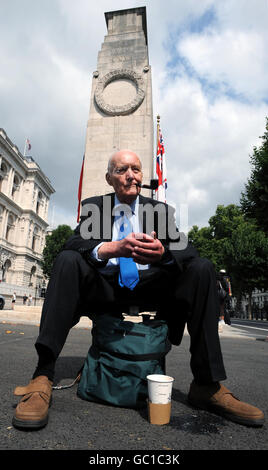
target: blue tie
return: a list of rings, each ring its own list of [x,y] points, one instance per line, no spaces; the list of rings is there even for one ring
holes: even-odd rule
[[[119,257],[119,262],[120,271],[119,276],[119,285],[122,287],[126,287],[133,290],[139,281],[139,277],[138,270],[136,264],[132,258]],[[123,222],[120,227],[120,240],[126,237],[133,230],[130,223],[126,216]],[[123,216],[125,212],[120,212],[120,215]]]

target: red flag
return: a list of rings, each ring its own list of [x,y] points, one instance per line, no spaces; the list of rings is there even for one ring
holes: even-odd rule
[[[81,170],[79,182],[78,193],[78,204],[77,219],[77,223],[79,223],[80,217],[80,208],[81,204],[82,188],[83,175],[84,167],[84,158],[86,157],[83,157],[83,160]]]
[[[159,130],[159,136],[157,146],[156,170],[156,171],[158,178],[158,187],[156,191],[156,199],[163,202],[166,202],[167,177],[166,166],[166,159],[164,146],[163,139],[160,127]]]

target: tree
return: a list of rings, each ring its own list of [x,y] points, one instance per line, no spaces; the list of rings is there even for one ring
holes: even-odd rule
[[[267,209],[268,203],[268,118],[266,118],[266,130],[263,136],[261,137],[262,143],[259,148],[254,147],[253,155],[251,157],[251,163],[253,167],[250,177],[245,187],[245,191],[242,192],[240,202],[242,210],[246,217],[256,220],[259,227],[267,234],[268,232],[268,213]]]
[[[56,257],[63,247],[68,238],[74,233],[70,226],[66,225],[60,225],[54,230],[53,230],[51,234],[46,236],[46,243],[45,247],[43,251],[43,257],[41,263],[42,268],[44,275],[48,278],[50,277],[53,264]]]
[[[209,259],[213,263],[215,267],[216,271],[219,271],[223,265],[223,259],[221,245],[221,241],[214,238],[212,227],[204,227],[199,229],[195,224],[188,234],[188,238],[193,244],[199,253],[200,257]]]
[[[233,232],[243,220],[243,215],[240,208],[233,204],[227,206],[219,205],[217,207],[215,215],[209,219],[209,227],[204,227],[200,229],[196,226],[191,229],[188,234],[189,241],[193,241],[192,242],[198,251],[201,257],[207,258],[214,264],[216,271],[218,271],[223,268],[227,269],[224,251],[224,244],[231,236]]]
[[[255,288],[260,289],[268,289],[268,283],[267,267],[268,261],[268,239],[263,231],[258,228],[256,223],[245,220],[242,220],[238,226],[233,231],[230,238],[225,239],[223,246],[223,256],[225,264],[230,272],[235,289],[238,294],[248,295],[249,303],[249,318],[251,318],[252,297],[252,293]]]
[[[244,217],[240,207],[234,204],[227,205],[229,206],[218,205],[216,211],[215,215],[209,219],[209,224],[213,234],[214,238],[218,240],[229,238],[233,232],[240,224],[244,219]]]
[[[224,267],[231,278],[233,294],[239,299],[244,295],[249,295],[249,308],[251,316],[251,301],[252,293],[255,288],[261,289],[268,288],[268,275],[267,271],[268,257],[268,239],[264,232],[260,230],[255,221],[246,219],[240,207],[233,204],[227,206],[219,205],[214,216],[209,219],[209,227],[204,227],[200,229],[195,225],[188,235],[189,239],[197,249],[201,257],[207,257],[214,265],[217,272]]]

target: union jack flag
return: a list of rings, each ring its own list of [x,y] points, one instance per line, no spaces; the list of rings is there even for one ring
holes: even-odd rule
[[[78,192],[78,200],[77,217],[77,223],[79,223],[80,219],[80,210],[81,206],[82,188],[83,178],[84,168],[84,164],[85,156],[83,156],[82,166],[81,169],[79,181]]]
[[[163,139],[161,130],[159,127],[159,135],[157,147],[156,169],[156,173],[158,177],[158,187],[156,191],[156,199],[162,202],[166,202],[167,177],[166,166],[166,160]]]

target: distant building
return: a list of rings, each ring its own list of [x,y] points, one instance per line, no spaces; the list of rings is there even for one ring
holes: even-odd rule
[[[261,290],[255,289],[252,294],[252,298],[253,302],[261,308],[263,308],[266,303],[267,305],[268,301],[268,292],[263,289]]]
[[[26,293],[31,293],[42,284],[43,276],[40,263],[45,243],[46,231],[48,227],[48,211],[50,196],[55,192],[49,180],[31,156],[24,157],[8,137],[4,129],[0,129],[0,273],[1,289],[3,293],[3,286],[21,286],[20,294],[28,289]]]
[[[251,319],[263,319],[268,320],[268,292],[263,289],[259,289],[255,288],[252,293],[251,302]],[[244,318],[249,318],[249,296],[245,295],[242,299],[241,306],[241,316],[246,317]]]

